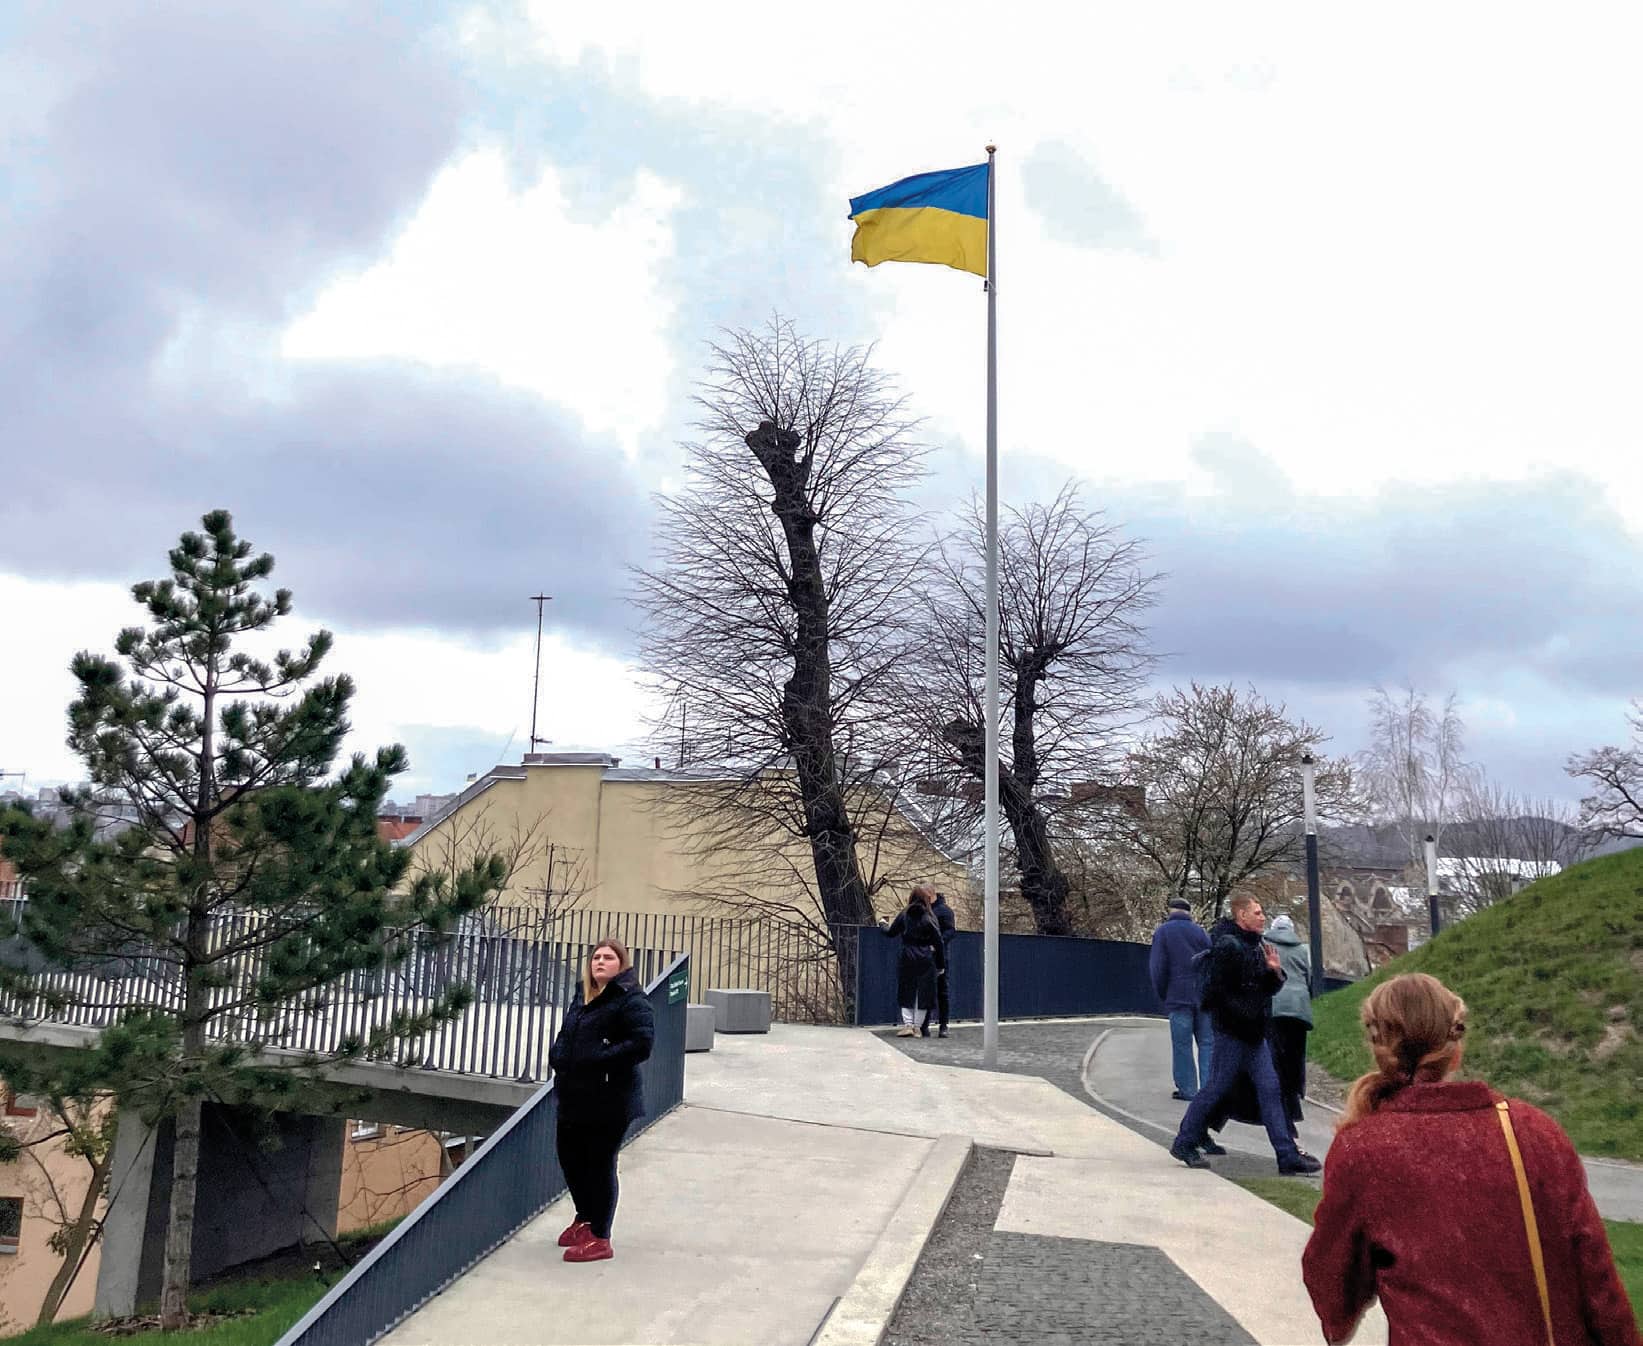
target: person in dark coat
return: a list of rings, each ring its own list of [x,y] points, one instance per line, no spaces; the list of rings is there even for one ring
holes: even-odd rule
[[[1246,1072],[1255,1086],[1262,1121],[1274,1150],[1279,1172],[1286,1175],[1318,1172],[1320,1162],[1299,1150],[1288,1124],[1267,1037],[1273,995],[1284,983],[1277,950],[1263,941],[1265,914],[1259,901],[1246,895],[1231,899],[1232,918],[1219,921],[1211,932],[1202,1005],[1211,1014],[1214,1033],[1210,1078],[1189,1105],[1169,1153],[1190,1167],[1208,1167],[1202,1151],[1208,1141],[1207,1121]]]
[[[1200,1081],[1208,1081],[1212,1054],[1212,1028],[1209,1014],[1200,1007],[1194,957],[1210,948],[1210,937],[1192,918],[1189,902],[1177,896],[1169,901],[1167,918],[1153,931],[1148,973],[1156,996],[1168,1012],[1171,1037],[1174,1099],[1190,1101],[1198,1092]],[[1198,1054],[1194,1061],[1194,1043]]]
[[[639,1067],[651,1054],[655,1034],[653,1009],[633,970],[631,957],[621,941],[606,938],[592,948],[578,989],[549,1051],[557,1105],[556,1150],[575,1208],[574,1219],[558,1239],[566,1262],[591,1262],[613,1257],[610,1235],[618,1198],[617,1158],[621,1143],[632,1123],[645,1115]]]
[[[1346,1342],[1371,1302],[1380,1299],[1392,1342],[1453,1346],[1643,1346],[1643,1341],[1576,1150],[1554,1120],[1526,1102],[1504,1098],[1482,1082],[1450,1080],[1465,1051],[1466,1007],[1460,997],[1426,974],[1404,974],[1375,987],[1360,1009],[1376,1068],[1354,1083],[1325,1164],[1322,1197],[1302,1262],[1302,1274],[1328,1343]],[[1536,1233],[1532,1239],[1507,1132],[1519,1150]],[[1535,1240],[1540,1246],[1546,1298],[1532,1260]]]
[[[939,1022],[939,1037],[947,1038],[949,1034],[952,971],[950,952],[952,942],[956,935],[956,917],[944,894],[936,892],[931,908],[941,934],[943,949],[943,967],[938,973],[937,981],[936,1004]],[[922,1030],[924,1036],[929,1037],[929,1023],[927,1019]]]
[[[945,945],[937,922],[931,910],[933,891],[921,885],[913,889],[907,906],[887,927],[887,934],[902,940],[898,967],[898,1004],[902,1020],[897,1036],[917,1036],[935,1001],[939,974],[945,967]]]

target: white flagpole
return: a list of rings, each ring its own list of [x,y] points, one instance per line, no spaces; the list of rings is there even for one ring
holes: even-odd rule
[[[984,814],[985,820],[984,868],[984,1066],[996,1068],[998,1057],[999,961],[999,834],[998,743],[999,721],[998,649],[999,645],[998,568],[996,290],[996,145],[986,145],[988,157],[987,328],[986,520],[986,604]]]

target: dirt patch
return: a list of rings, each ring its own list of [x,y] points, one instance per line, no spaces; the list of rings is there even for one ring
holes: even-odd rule
[[[1614,1055],[1635,1036],[1629,1024],[1611,1023],[1605,1028],[1602,1039],[1593,1049],[1591,1054],[1594,1061],[1605,1061]]]
[[[96,1333],[113,1337],[123,1337],[161,1331],[161,1318],[157,1314],[110,1319],[90,1324],[89,1329]],[[233,1320],[255,1316],[256,1310],[249,1309],[226,1313],[194,1313],[185,1332],[201,1331]]]
[[[1306,1066],[1306,1093],[1308,1097],[1337,1108],[1344,1107],[1348,1086],[1334,1077],[1317,1065],[1309,1061]]]

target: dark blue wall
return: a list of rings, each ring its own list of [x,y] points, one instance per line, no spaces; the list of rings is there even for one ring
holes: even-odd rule
[[[1147,974],[1149,945],[1128,942],[1064,937],[1001,934],[1000,939],[1000,1018],[1054,1017],[1120,1013],[1163,1014],[1163,1008],[1154,995]],[[896,972],[900,943],[874,927],[862,927],[860,937],[857,1023],[866,1024],[892,1023],[899,1018],[896,1000]],[[949,947],[952,1016],[956,1019],[981,1019],[983,984],[983,936],[977,932],[959,932]]]

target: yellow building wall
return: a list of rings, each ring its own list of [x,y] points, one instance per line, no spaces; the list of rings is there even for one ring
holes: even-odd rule
[[[31,1146],[14,1162],[0,1166],[0,1197],[22,1197],[23,1208],[18,1250],[0,1254],[0,1333],[11,1335],[33,1326],[47,1291],[63,1260],[48,1244],[53,1233],[62,1225],[65,1210],[70,1221],[77,1215],[90,1183],[91,1171],[88,1161],[65,1153],[61,1137]],[[76,1279],[56,1318],[60,1321],[85,1315],[92,1310],[100,1261],[100,1247],[94,1244],[89,1250]],[[43,1106],[34,1118],[4,1117],[4,1124],[21,1141],[27,1142],[60,1129],[60,1122]],[[99,1219],[105,1203],[99,1202]]]
[[[531,827],[579,861],[580,906],[613,912],[694,913],[704,909],[681,894],[723,891],[725,877],[738,871],[737,855],[701,849],[669,802],[669,792],[687,788],[665,780],[605,779],[601,765],[524,766],[522,779],[503,777],[411,843],[419,864],[434,866],[502,845]],[[962,901],[967,888],[965,869],[945,856],[905,824],[878,855],[877,871],[890,881],[874,900],[881,915],[899,908],[913,883],[930,882]],[[541,898],[525,890],[542,885],[542,866],[528,865],[499,898],[499,905],[537,906]],[[793,838],[781,839],[772,828],[772,845],[747,869],[769,869],[769,855],[777,844],[799,874],[810,871],[809,848]],[[872,856],[862,855],[864,872],[872,871]]]
[[[346,1130],[336,1232],[345,1233],[401,1218],[412,1211],[438,1187],[442,1177],[443,1145],[435,1133],[386,1125],[371,1127],[351,1122]]]

